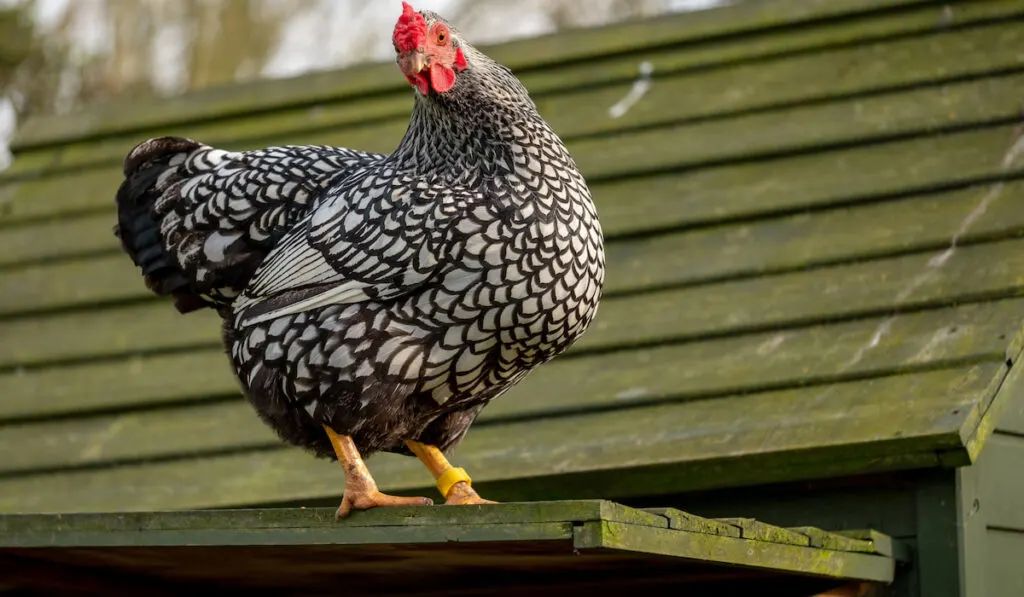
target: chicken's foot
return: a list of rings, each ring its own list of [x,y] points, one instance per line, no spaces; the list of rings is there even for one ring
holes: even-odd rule
[[[345,470],[346,484],[342,501],[336,513],[336,518],[346,518],[353,509],[361,510],[376,507],[386,507],[432,505],[434,501],[425,497],[405,497],[393,496],[381,493],[350,436],[338,434],[328,427],[324,426],[340,462]]]
[[[437,447],[409,440],[405,443],[413,453],[419,458],[432,474],[442,495],[446,498],[446,505],[492,504],[497,502],[482,499],[471,486],[471,479],[464,469],[453,467],[444,455]]]

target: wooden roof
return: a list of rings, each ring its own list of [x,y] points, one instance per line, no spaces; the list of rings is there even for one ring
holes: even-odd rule
[[[810,595],[856,581],[878,586],[892,581],[902,546],[880,533],[830,533],[814,528],[784,529],[748,519],[705,519],[674,510],[642,511],[602,500],[456,507],[382,509],[355,513],[343,523],[334,522],[333,509],[278,509],[106,515],[0,515],[0,587],[44,589],[63,595],[180,595],[189,590],[228,589],[250,595],[370,594],[405,595],[556,595],[586,590],[588,594],[619,594],[628,587],[649,592],[684,586],[694,594],[745,595],[756,586],[756,595]]]
[[[970,463],[1009,399],[1003,383],[1021,351],[1024,314],[1024,145],[1019,139],[1024,78],[1024,1],[932,2],[917,0],[775,0],[509,43],[487,50],[516,70],[555,129],[565,138],[592,186],[608,239],[608,286],[595,326],[578,345],[488,408],[453,458],[493,500],[614,497]],[[293,79],[216,88],[165,101],[101,106],[80,114],[27,122],[17,137],[15,165],[0,178],[0,478],[0,512],[131,511],[338,502],[343,487],[340,469],[279,442],[237,395],[212,312],[179,316],[168,302],[152,298],[111,232],[122,157],[138,140],[161,134],[183,134],[231,149],[282,143],[329,143],[376,151],[392,150],[407,124],[411,92],[390,63]],[[383,489],[395,492],[431,491],[430,476],[410,458],[378,456],[368,462]],[[614,118],[608,110],[630,92],[643,61],[654,67],[650,88],[625,114]]]

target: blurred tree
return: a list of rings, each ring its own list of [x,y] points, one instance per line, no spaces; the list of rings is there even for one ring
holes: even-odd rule
[[[52,75],[54,71],[43,66],[47,61],[47,53],[36,32],[31,12],[33,7],[32,2],[22,2],[0,7],[0,97],[11,104],[15,109],[38,105],[40,99],[52,93],[56,85]]]
[[[107,101],[117,97],[137,97],[158,94],[169,94],[261,75],[261,68],[277,45],[277,34],[286,21],[289,3],[248,0],[78,0],[59,6],[56,19],[42,28],[34,18],[39,0],[26,0],[0,7],[0,96],[9,99],[20,118],[36,112],[57,113],[69,111],[83,104]]]
[[[6,7],[0,7],[0,88],[6,87],[10,82],[17,68],[27,57],[33,47],[32,24],[24,6],[15,5]]]

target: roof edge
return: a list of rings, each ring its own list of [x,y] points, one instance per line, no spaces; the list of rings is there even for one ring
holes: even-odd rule
[[[1002,417],[1007,411],[1010,405],[1024,393],[1024,366],[1019,362],[1024,356],[1024,325],[1022,325],[1008,346],[1006,353],[1006,362],[1003,376],[993,381],[992,392],[985,392],[989,399],[977,405],[962,427],[960,432],[970,465],[974,463],[995,431]]]

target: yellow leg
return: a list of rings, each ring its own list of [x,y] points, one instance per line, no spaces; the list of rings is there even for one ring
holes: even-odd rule
[[[471,486],[472,480],[462,468],[453,468],[444,455],[437,447],[409,440],[405,442],[411,451],[421,460],[435,479],[439,490],[446,499],[446,505],[487,504],[492,504],[497,502],[482,499]]]
[[[332,429],[324,426],[346,475],[346,483],[343,499],[336,513],[336,518],[345,518],[355,509],[367,509],[375,507],[386,507],[432,505],[432,500],[425,497],[401,497],[388,495],[381,493],[352,440],[349,436],[336,434]]]

